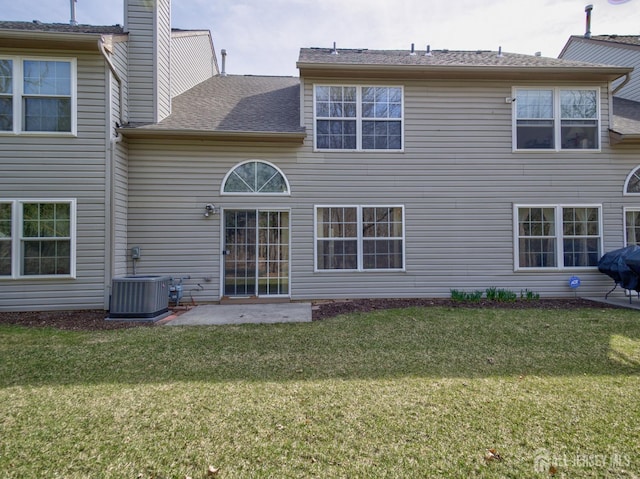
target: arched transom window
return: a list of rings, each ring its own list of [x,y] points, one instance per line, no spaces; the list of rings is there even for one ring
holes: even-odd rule
[[[640,195],[640,166],[634,169],[627,177],[624,187],[624,195]]]
[[[279,168],[265,161],[254,160],[250,160],[239,164],[229,171],[223,180],[222,189],[222,194],[274,194],[287,195],[290,191],[289,184],[285,176]]]

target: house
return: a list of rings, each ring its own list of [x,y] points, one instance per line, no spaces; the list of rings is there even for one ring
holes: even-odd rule
[[[27,310],[108,308],[112,277],[127,274],[127,243],[128,163],[127,142],[116,130],[118,126],[130,122],[155,122],[168,115],[172,98],[219,72],[209,31],[182,31],[169,29],[169,3],[161,1],[155,10],[147,10],[143,1],[126,2],[124,27],[48,24],[37,22],[0,22],[0,310]]]
[[[500,51],[388,50],[302,48],[297,62],[300,78],[227,75],[217,62],[208,32],[171,31],[169,0],[158,0],[150,10],[142,0],[125,0],[124,27],[93,27],[0,23],[0,63],[3,67],[0,101],[0,310],[108,308],[112,278],[129,274],[185,277],[185,293],[199,303],[241,298],[308,300],[328,298],[449,296],[451,289],[473,290],[491,287],[535,291],[544,296],[603,295],[610,287],[610,279],[596,270],[600,255],[625,243],[624,212],[638,201],[624,192],[638,163],[639,138],[612,129],[614,85],[628,76],[632,67],[514,54]],[[571,277],[580,277],[579,290],[569,287]]]
[[[640,69],[640,35],[591,35],[589,27],[584,36],[571,36],[558,57],[564,59],[633,67],[633,74],[627,75],[611,84],[615,93],[612,99],[613,113],[610,124],[610,140],[616,149],[627,148],[635,149],[640,142],[640,78],[637,73]],[[640,244],[640,204],[631,200],[637,200],[640,195],[640,160],[626,179],[622,193],[632,201],[625,201],[624,214],[624,245]]]

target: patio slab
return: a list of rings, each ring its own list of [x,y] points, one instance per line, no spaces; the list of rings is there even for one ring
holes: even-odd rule
[[[162,324],[169,326],[198,325],[216,325],[256,323],[275,323],[312,322],[311,303],[274,303],[272,304],[200,305],[174,318],[169,318]]]

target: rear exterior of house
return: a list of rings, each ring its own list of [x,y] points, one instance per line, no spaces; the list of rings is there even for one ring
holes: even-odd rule
[[[242,119],[243,102],[252,105],[264,92],[239,97],[234,106],[217,105],[227,112],[219,122],[187,133],[171,118],[152,127],[123,133],[130,138],[130,212],[129,241],[142,246],[147,255],[138,264],[148,274],[181,273],[196,280],[190,293],[198,300],[243,297],[327,298],[448,296],[451,289],[473,290],[494,287],[534,291],[546,296],[571,296],[570,277],[581,278],[580,295],[601,295],[611,287],[610,280],[596,270],[600,254],[624,244],[623,209],[635,200],[622,194],[626,179],[637,162],[637,147],[612,149],[609,136],[611,82],[629,70],[489,52],[434,52],[418,61],[407,52],[302,49],[300,59],[300,116],[306,136],[296,139],[294,123],[280,137],[253,130],[231,131],[221,125],[230,118]],[[247,79],[233,76],[216,80],[212,90],[225,98]],[[548,111],[573,108],[575,118],[548,117]],[[207,214],[205,204],[215,205],[215,213]],[[282,79],[282,90],[291,82]]]
[[[96,48],[85,55],[96,71],[86,76],[81,54],[64,52],[78,60],[78,100],[77,134],[32,136],[9,131],[2,153],[4,216],[0,247],[4,247],[4,276],[0,276],[0,310],[107,307],[112,277],[129,274],[185,277],[185,295],[197,302],[244,298],[302,300],[327,298],[444,297],[453,289],[468,291],[493,287],[535,292],[545,296],[604,295],[612,281],[597,271],[597,261],[604,252],[625,245],[625,212],[637,206],[637,196],[628,193],[640,152],[632,118],[617,129],[612,109],[613,88],[632,68],[494,52],[392,51],[301,49],[298,65],[301,78],[218,75],[213,49],[202,48],[203,36],[173,31],[168,42],[168,1],[159,2],[151,13],[135,1],[126,2],[125,29],[114,34],[112,51],[105,56]],[[69,247],[73,272],[29,277],[22,251],[32,241]],[[75,231],[75,235],[32,239],[22,228],[26,206],[38,202],[62,204],[62,216],[42,210],[34,231]],[[86,174],[93,162],[73,151],[85,140],[87,124],[95,130],[94,175]],[[29,50],[9,50],[1,43],[0,58],[35,54]],[[83,92],[94,81],[95,100],[92,104]],[[203,72],[191,84],[185,70]],[[48,152],[46,157],[30,151],[38,144]],[[581,279],[577,291],[569,286],[571,276]],[[139,247],[140,258],[131,258],[131,247]],[[171,45],[170,55],[161,47]]]
[[[168,27],[169,2],[159,2],[156,10],[144,9],[144,1],[125,1],[125,10],[129,12],[125,27],[50,24],[0,21],[0,311],[108,308],[112,276],[127,274],[128,145],[116,132],[118,125],[132,121],[155,121],[169,113],[170,93],[165,93],[162,109],[156,106],[157,90],[175,87],[175,95],[218,72],[209,32],[172,32],[165,27],[164,64],[157,68],[145,48],[157,39],[158,20]],[[172,63],[184,76],[171,84],[167,80]],[[137,39],[142,45],[142,59],[135,56]],[[141,96],[136,89],[149,92],[151,96]],[[143,99],[137,103],[129,101],[131,96]],[[167,42],[177,47],[167,49]]]

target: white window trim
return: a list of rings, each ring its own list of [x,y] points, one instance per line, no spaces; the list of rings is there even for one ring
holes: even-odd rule
[[[220,195],[223,196],[291,196],[291,188],[287,177],[279,167],[268,161],[257,159],[251,159],[239,163],[230,168],[225,175],[220,186]],[[285,182],[287,191],[285,192],[225,192],[224,189],[227,181],[232,173],[238,168],[246,164],[255,162],[266,164],[273,168],[281,175]]]
[[[339,83],[331,84],[319,83],[317,84],[312,84],[313,100],[313,148],[314,152],[362,152],[377,153],[394,152],[392,153],[404,152],[405,144],[405,94],[403,85],[383,84],[345,84]],[[351,118],[356,121],[356,149],[340,149],[318,148],[317,143],[317,121],[318,119],[316,109],[316,87],[356,87],[356,117]],[[400,88],[402,97],[401,114],[401,118],[397,119],[387,119],[390,121],[399,121],[401,125],[401,139],[402,147],[399,149],[362,149],[362,121],[364,120],[362,116],[362,89],[367,87],[394,88]]]
[[[561,87],[540,85],[538,86],[516,86],[512,87],[512,91],[511,98],[513,98],[512,105],[512,152],[520,152],[535,153],[568,152],[595,153],[601,152],[602,148],[602,138],[601,131],[602,127],[601,96],[601,91],[600,87],[577,86],[566,85]],[[516,104],[517,92],[524,90],[553,90],[553,114],[554,130],[555,148],[543,149],[517,149],[517,106]],[[597,128],[598,148],[590,149],[565,149],[561,148],[561,128],[560,105],[560,92],[566,90],[587,90],[596,91],[597,111]]]
[[[11,204],[11,216],[12,220],[11,229],[11,275],[4,276],[0,276],[0,281],[12,279],[27,280],[54,279],[76,279],[76,255],[77,233],[77,200],[65,198],[38,198],[16,199],[4,199],[0,198],[0,203]],[[23,222],[23,218],[21,205],[27,203],[66,203],[70,205],[70,273],[66,275],[25,275],[21,274],[22,252],[22,240],[21,227]]]
[[[335,273],[372,272],[376,273],[387,272],[406,272],[406,239],[405,216],[405,206],[400,204],[364,204],[360,205],[352,204],[319,204],[314,206],[314,272],[319,273]],[[366,269],[363,266],[363,249],[362,222],[362,208],[401,208],[402,214],[402,268]],[[356,208],[357,220],[358,227],[357,230],[357,269],[322,269],[318,268],[318,240],[322,238],[318,238],[318,208]],[[398,239],[394,236],[393,239]]]
[[[624,247],[629,246],[628,242],[627,241],[627,213],[630,212],[640,212],[640,206],[636,207],[623,207],[623,243]]]
[[[9,131],[0,131],[0,136],[13,135],[35,136],[39,137],[46,136],[59,136],[64,137],[77,136],[77,59],[74,57],[52,57],[30,56],[0,56],[0,59],[12,60],[13,65],[12,78],[13,82],[12,86],[13,124],[13,130]],[[71,131],[66,132],[46,131],[27,131],[23,130],[23,113],[22,109],[23,99],[23,62],[28,60],[37,61],[51,61],[66,62],[70,63],[71,77]]]
[[[586,271],[597,270],[597,266],[575,266],[565,267],[564,263],[563,235],[562,208],[598,208],[599,251],[599,255],[602,255],[603,245],[603,229],[602,204],[577,204],[573,203],[561,204],[542,204],[534,203],[532,204],[513,204],[513,231],[514,253],[514,271],[535,272],[570,271],[574,270],[579,271]],[[519,264],[519,244],[518,223],[518,210],[521,208],[552,208],[555,210],[554,219],[557,264],[563,266],[547,267],[521,267]]]
[[[640,172],[640,165],[634,167],[626,177],[623,189],[623,196],[640,196],[640,192],[628,192],[627,189],[628,191],[629,182],[636,172]]]

